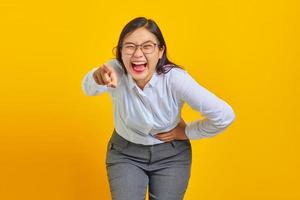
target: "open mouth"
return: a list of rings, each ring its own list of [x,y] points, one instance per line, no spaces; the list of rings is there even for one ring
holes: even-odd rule
[[[135,72],[139,73],[143,72],[146,68],[147,66],[147,62],[131,62],[132,67]]]

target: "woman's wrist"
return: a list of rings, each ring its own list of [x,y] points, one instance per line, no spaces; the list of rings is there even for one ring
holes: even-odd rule
[[[188,138],[185,133],[185,130],[186,124],[181,123],[175,128],[174,132],[175,130],[175,139],[180,140],[184,140],[188,139]]]

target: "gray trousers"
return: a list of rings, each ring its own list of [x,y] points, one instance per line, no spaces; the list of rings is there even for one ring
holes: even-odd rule
[[[149,145],[136,144],[128,141],[122,137],[114,130],[114,131],[107,145],[106,162],[107,175],[109,183],[111,195],[113,200],[145,200],[146,193],[148,187],[149,196],[149,200],[183,200],[190,176],[191,163],[192,159],[192,152],[190,140],[175,140],[171,142],[166,142],[161,144]]]

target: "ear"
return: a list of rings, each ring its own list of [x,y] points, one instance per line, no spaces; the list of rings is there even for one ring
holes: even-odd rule
[[[159,59],[161,59],[163,55],[165,48],[164,46],[160,48],[159,51]]]

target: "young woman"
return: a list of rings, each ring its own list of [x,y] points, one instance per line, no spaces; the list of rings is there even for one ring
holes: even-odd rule
[[[235,120],[235,115],[230,105],[200,85],[184,70],[170,61],[167,57],[167,47],[162,34],[158,26],[153,20],[139,17],[130,21],[121,32],[116,50],[116,59],[111,60],[99,67],[93,69],[85,75],[82,84],[83,90],[86,95],[93,96],[108,92],[112,98],[115,128],[107,145],[106,166],[110,189],[113,200],[143,200],[149,185],[149,200],[182,200],[189,182],[192,157],[191,140],[214,136],[227,128]],[[181,110],[184,102],[202,114],[206,118],[197,120],[187,124],[181,119]]]

